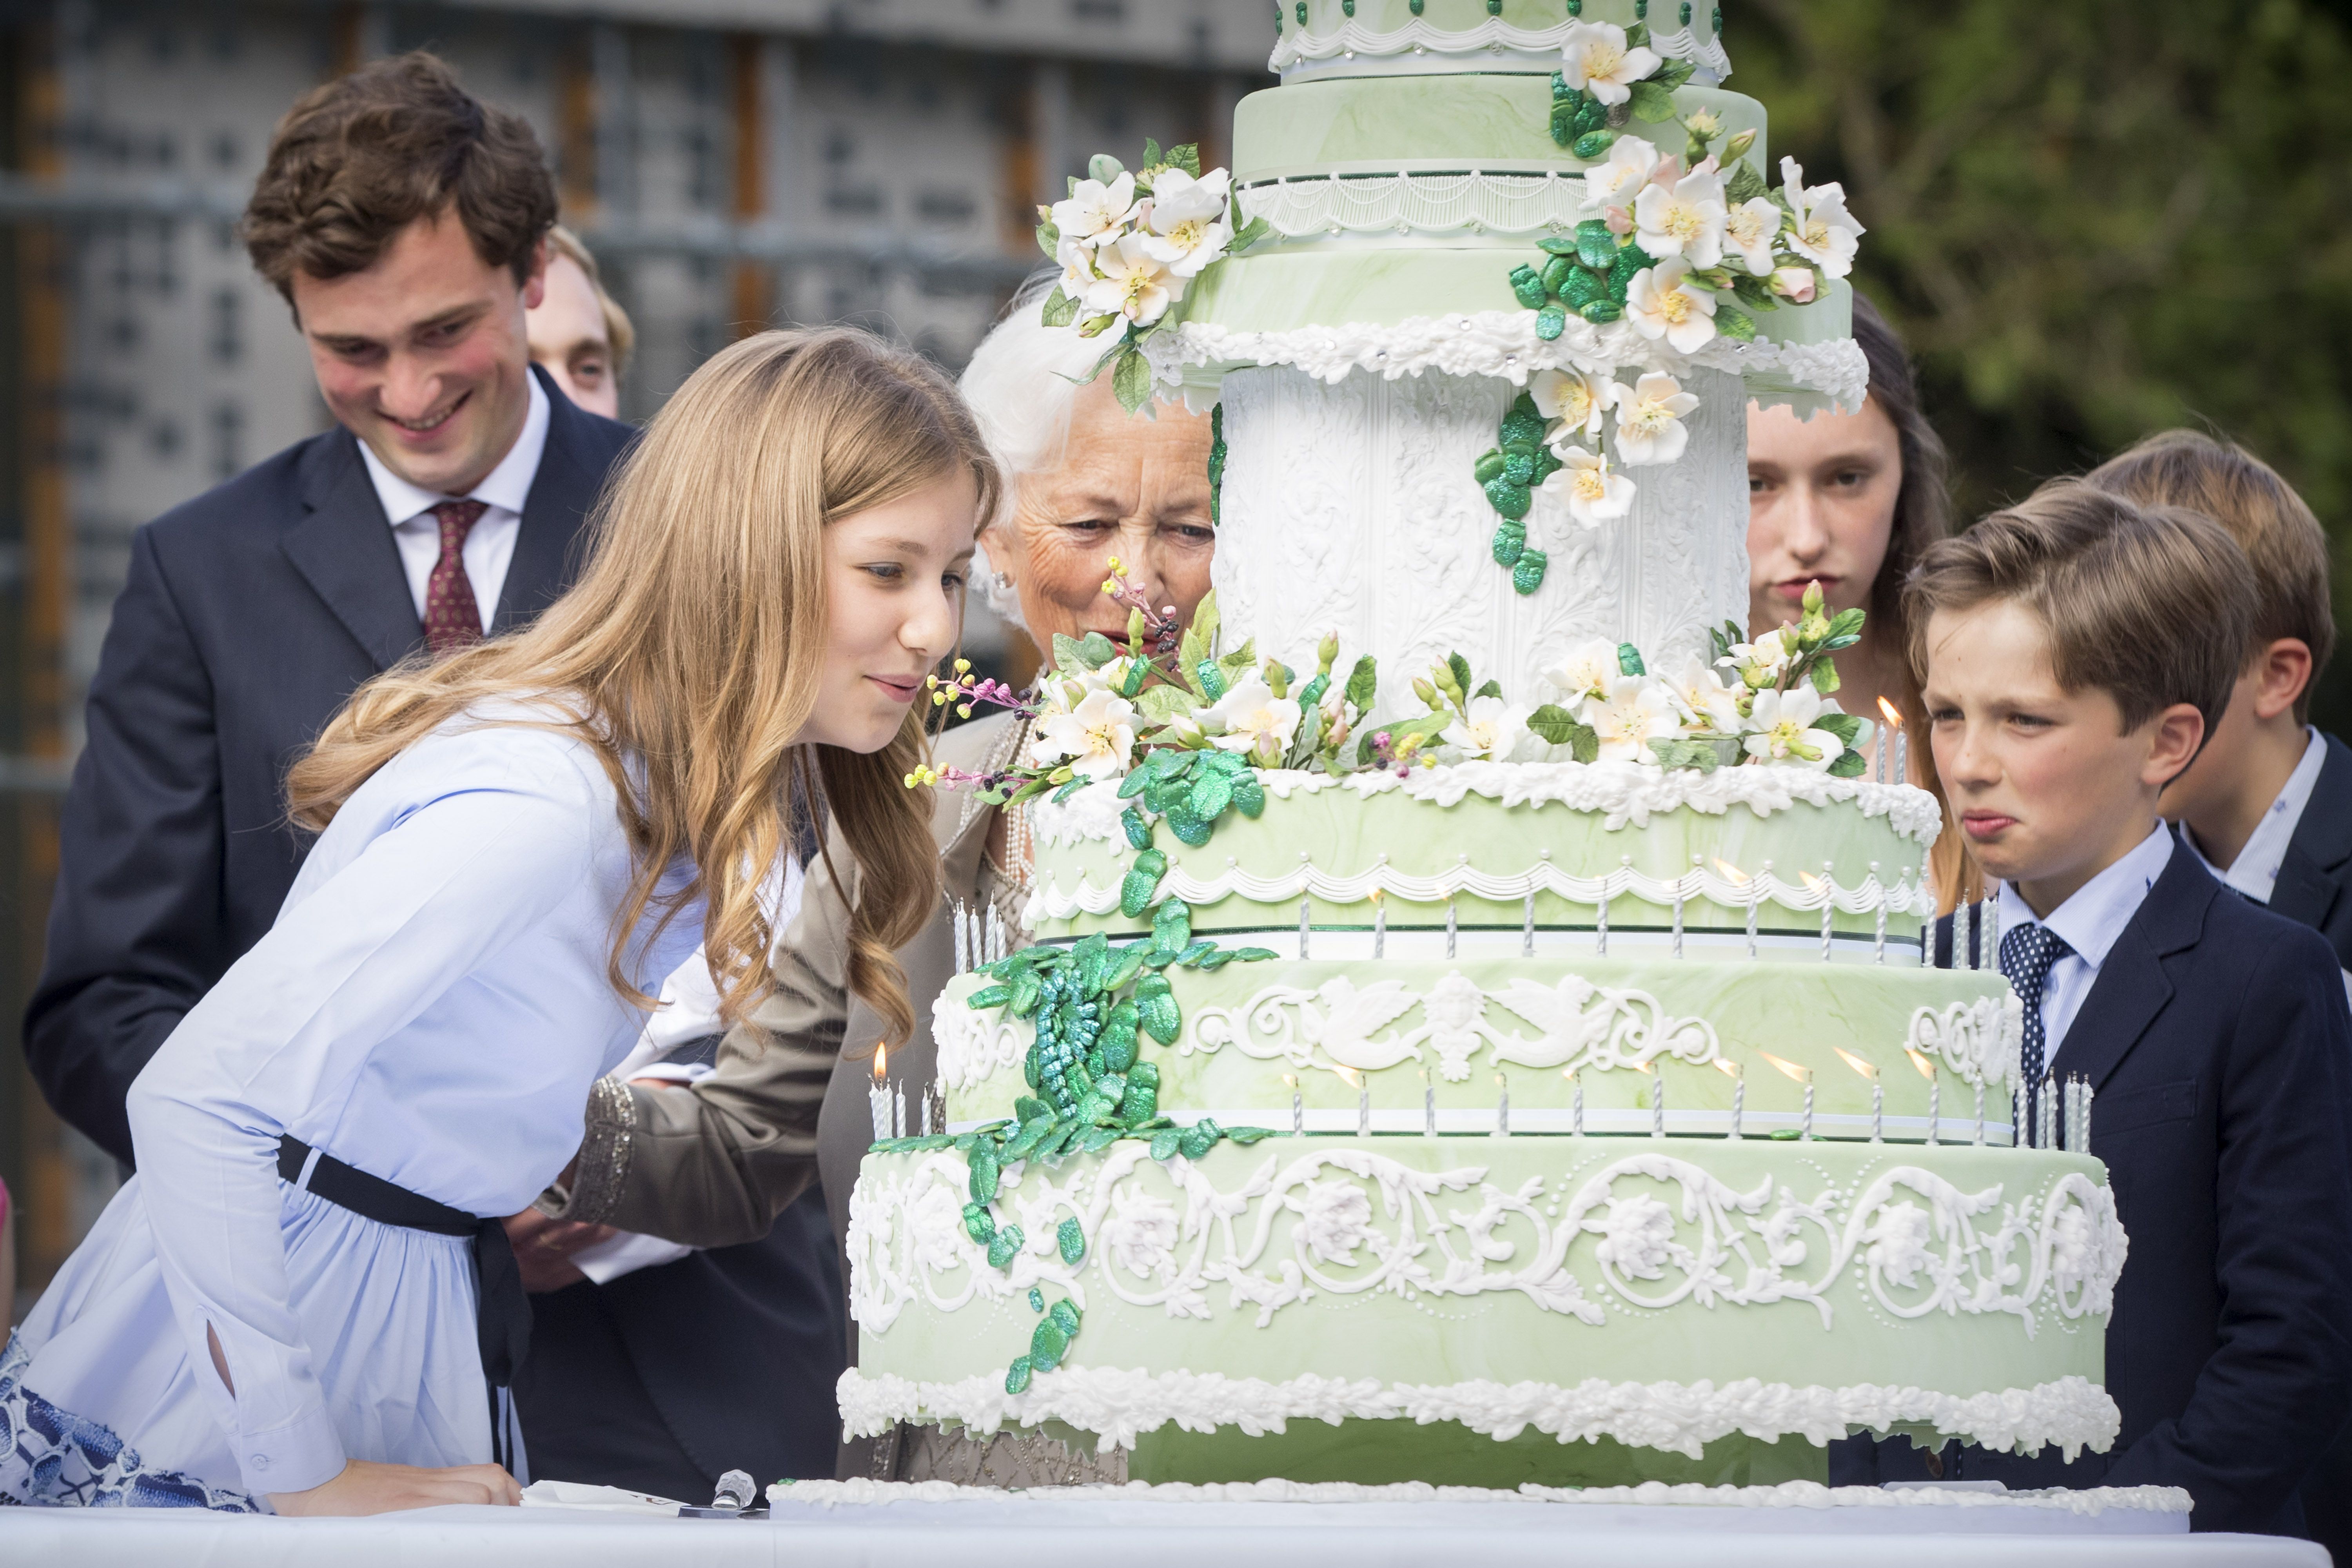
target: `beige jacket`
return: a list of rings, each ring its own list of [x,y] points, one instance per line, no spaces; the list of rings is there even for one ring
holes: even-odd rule
[[[585,1133],[572,1188],[551,1190],[539,1206],[559,1217],[606,1224],[708,1248],[764,1237],[776,1215],[815,1178],[822,1179],[837,1248],[845,1244],[850,1193],[873,1132],[866,1091],[882,1023],[845,986],[848,910],[859,873],[843,844],[835,842],[829,860],[848,885],[846,898],[822,858],[812,864],[800,913],[779,945],[773,994],[722,1041],[713,1075],[690,1087],[646,1089],[604,1079],[592,1090]],[[935,1073],[930,1006],[954,972],[948,900],[978,901],[986,839],[995,814],[964,791],[937,794],[933,828],[940,853],[945,895],[935,921],[898,952],[916,1015],[914,1038],[889,1055],[890,1079],[905,1087],[909,1120]],[[947,731],[935,748],[939,763],[983,772],[1004,765],[1020,735],[1013,715],[1003,713]]]

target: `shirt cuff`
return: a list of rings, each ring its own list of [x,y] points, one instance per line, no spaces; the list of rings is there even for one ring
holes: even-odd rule
[[[609,1077],[598,1079],[590,1091],[583,1139],[569,1191],[556,1184],[541,1194],[535,1206],[551,1217],[591,1224],[604,1224],[618,1205],[633,1154],[636,1119],[635,1100],[628,1085]]]
[[[287,1425],[263,1433],[229,1432],[244,1489],[257,1500],[275,1493],[304,1492],[334,1479],[345,1467],[348,1458],[329,1414],[321,1406]]]

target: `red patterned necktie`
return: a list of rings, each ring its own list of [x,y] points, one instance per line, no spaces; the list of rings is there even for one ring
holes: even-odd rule
[[[427,649],[437,658],[482,640],[480,610],[463,564],[462,550],[469,531],[485,511],[488,504],[478,500],[443,501],[430,510],[438,522],[440,552],[428,581],[424,622]]]

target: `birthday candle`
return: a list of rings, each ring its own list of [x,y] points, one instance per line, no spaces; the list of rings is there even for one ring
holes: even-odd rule
[[[1813,1134],[1814,1090],[1811,1069],[1805,1069],[1801,1137],[1803,1141],[1812,1141]]]
[[[1875,925],[1874,931],[1874,963],[1884,966],[1886,961],[1885,944],[1887,914],[1888,891],[1883,884],[1878,884],[1875,889],[1874,902]],[[1878,876],[1879,863],[1874,860],[1870,865],[1870,872],[1874,883]]]
[[[1985,1087],[1980,1079],[1974,1086],[1975,1110],[1975,1123],[1974,1144],[1982,1147],[1986,1142]]]
[[[1359,1094],[1359,1117],[1358,1136],[1369,1137],[1370,1133],[1370,1113],[1369,1080],[1368,1076],[1360,1075],[1358,1079]]]
[[[1651,1065],[1651,1094],[1653,1112],[1653,1138],[1662,1139],[1665,1136],[1664,1121],[1665,1116],[1664,1079],[1662,1063],[1654,1061]]]
[[[1454,897],[1449,896],[1446,902],[1445,954],[1449,961],[1456,957],[1457,931],[1457,907]]]
[[[1434,1138],[1438,1136],[1437,1113],[1434,1099],[1434,1087],[1428,1071],[1425,1068],[1422,1073],[1424,1093],[1424,1137]]]
[[[1373,942],[1373,956],[1376,961],[1384,957],[1385,918],[1385,906],[1382,889],[1376,888],[1371,894],[1375,908],[1375,921]]]
[[[1311,907],[1311,898],[1302,898],[1299,904],[1298,923],[1298,958],[1303,962],[1308,958]]]
[[[1496,1136],[1509,1137],[1509,1099],[1507,1079],[1504,1073],[1496,1072],[1496,1079],[1498,1089]]]
[[[1535,893],[1531,888],[1524,899],[1522,957],[1534,957],[1535,922]]]
[[[1609,910],[1611,899],[1611,888],[1605,873],[1601,880],[1601,888],[1597,908],[1596,936],[1596,956],[1606,956],[1608,949],[1609,923]]]
[[[1679,960],[1684,957],[1685,903],[1685,879],[1678,878],[1675,884],[1673,905],[1672,948],[1673,957]]]
[[[906,1101],[903,1083],[894,1086],[892,1121],[894,1137],[901,1138],[905,1137],[906,1110]]]
[[[1730,1136],[1736,1141],[1743,1136],[1744,1110],[1744,1075],[1738,1071],[1738,1064],[1733,1064],[1735,1087],[1732,1103],[1732,1129]]]
[[[1584,1133],[1584,1093],[1581,1081],[1581,1069],[1578,1068],[1570,1075],[1572,1086],[1571,1114],[1571,1134],[1580,1138]]]
[[[1286,1074],[1282,1080],[1291,1089],[1293,1131],[1294,1136],[1303,1135],[1303,1097],[1298,1087],[1299,1081],[1296,1075]]]

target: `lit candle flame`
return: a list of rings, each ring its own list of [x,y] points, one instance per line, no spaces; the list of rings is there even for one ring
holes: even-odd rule
[[[1714,868],[1727,879],[1738,885],[1744,885],[1749,880],[1748,877],[1726,860],[1718,858],[1713,861]]]
[[[1335,1066],[1333,1071],[1352,1088],[1360,1088],[1362,1081],[1361,1076],[1357,1070],[1345,1066]]]
[[[1281,1080],[1286,1088],[1297,1090],[1298,1080],[1295,1074],[1284,1074]]]
[[[1811,873],[1801,870],[1799,873],[1801,879],[1810,890],[1819,891],[1827,885],[1824,879],[1818,878]]]
[[[1899,731],[1903,726],[1902,717],[1898,710],[1885,697],[1882,696],[1876,701],[1887,727]]]
[[[877,1086],[887,1079],[887,1045],[877,1045],[873,1074]]]
[[[1875,1065],[1841,1047],[1833,1047],[1834,1053],[1853,1070],[1867,1079],[1875,1082],[1878,1077],[1878,1069]]]
[[[1810,1080],[1811,1069],[1783,1059],[1768,1052],[1758,1052],[1764,1061],[1771,1065],[1791,1079],[1802,1083]]]
[[[1712,1065],[1737,1080],[1742,1077],[1742,1069],[1739,1064],[1726,1058],[1717,1058]]]
[[[1933,1082],[1936,1073],[1936,1068],[1933,1060],[1921,1051],[1907,1047],[1905,1051],[1922,1076]]]

